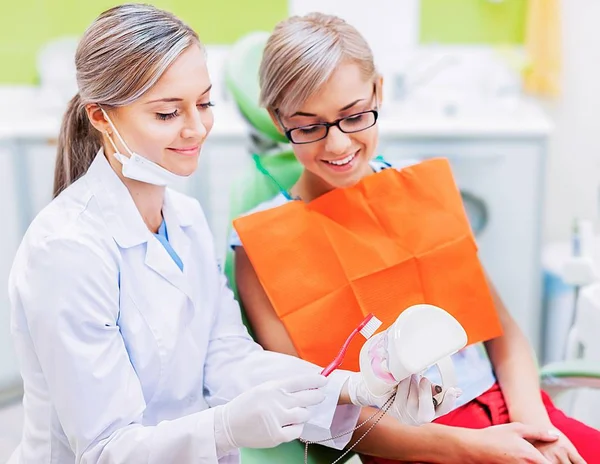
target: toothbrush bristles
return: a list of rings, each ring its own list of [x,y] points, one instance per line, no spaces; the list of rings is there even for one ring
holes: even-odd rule
[[[366,338],[364,339],[369,339],[377,330],[381,325],[383,323],[376,317],[374,315],[360,331],[361,335],[362,335]]]

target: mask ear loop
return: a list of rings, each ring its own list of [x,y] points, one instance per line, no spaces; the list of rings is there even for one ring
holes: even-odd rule
[[[119,151],[111,136],[107,130],[105,133],[110,143],[115,151],[115,153],[119,153]]]
[[[104,116],[109,123],[113,130],[115,134],[126,150],[129,157],[133,157],[133,153],[123,139],[110,118],[104,109],[98,104]],[[110,142],[116,153],[120,153],[120,152],[112,138],[108,132],[105,132]]]

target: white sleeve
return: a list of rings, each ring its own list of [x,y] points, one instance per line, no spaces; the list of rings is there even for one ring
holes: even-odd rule
[[[43,379],[33,379],[47,385],[52,404],[78,463],[153,463],[176,462],[217,463],[214,435],[214,410],[207,410],[153,426],[142,426],[142,415],[146,407],[141,385],[131,364],[117,322],[119,311],[118,265],[115,257],[104,251],[76,241],[55,239],[40,245],[32,251],[25,266],[20,267],[11,278],[12,305],[22,308],[29,334],[16,333],[15,338],[22,354],[33,351],[43,373]]]
[[[207,401],[212,406],[226,403],[238,395],[263,382],[305,372],[321,371],[319,367],[295,357],[264,350],[251,339],[242,321],[239,307],[227,285],[224,277],[220,276],[221,289],[217,306],[218,310],[212,328],[205,368],[205,393]],[[351,430],[357,423],[360,408],[352,405],[337,405],[341,390],[349,375],[349,372],[339,371],[331,374],[325,390],[326,400],[313,408],[314,415],[304,429],[303,437],[312,441],[327,440],[340,433]],[[324,444],[339,449],[345,447],[352,435],[348,435]]]

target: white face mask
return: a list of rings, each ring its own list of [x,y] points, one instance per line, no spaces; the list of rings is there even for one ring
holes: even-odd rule
[[[106,134],[115,151],[114,156],[122,165],[122,172],[123,176],[133,180],[160,186],[166,186],[177,182],[188,177],[175,174],[170,171],[129,149],[113,123],[105,111],[101,108],[103,113],[123,147],[127,150],[129,156],[120,153],[110,135]]]

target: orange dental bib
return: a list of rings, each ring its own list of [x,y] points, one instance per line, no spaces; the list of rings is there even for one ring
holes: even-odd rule
[[[392,324],[403,310],[415,304],[426,303],[441,307],[454,316],[467,331],[469,345],[501,335],[502,330],[477,252],[477,248],[448,161],[436,158],[401,170],[388,169],[367,177],[351,188],[333,190],[309,203],[294,201],[278,207],[239,218],[234,223],[246,252],[277,314],[282,321],[301,357],[322,366],[328,364],[336,355],[345,339],[370,311],[383,321],[382,330]],[[354,343],[350,347],[342,368],[358,371],[358,356],[362,343]]]

